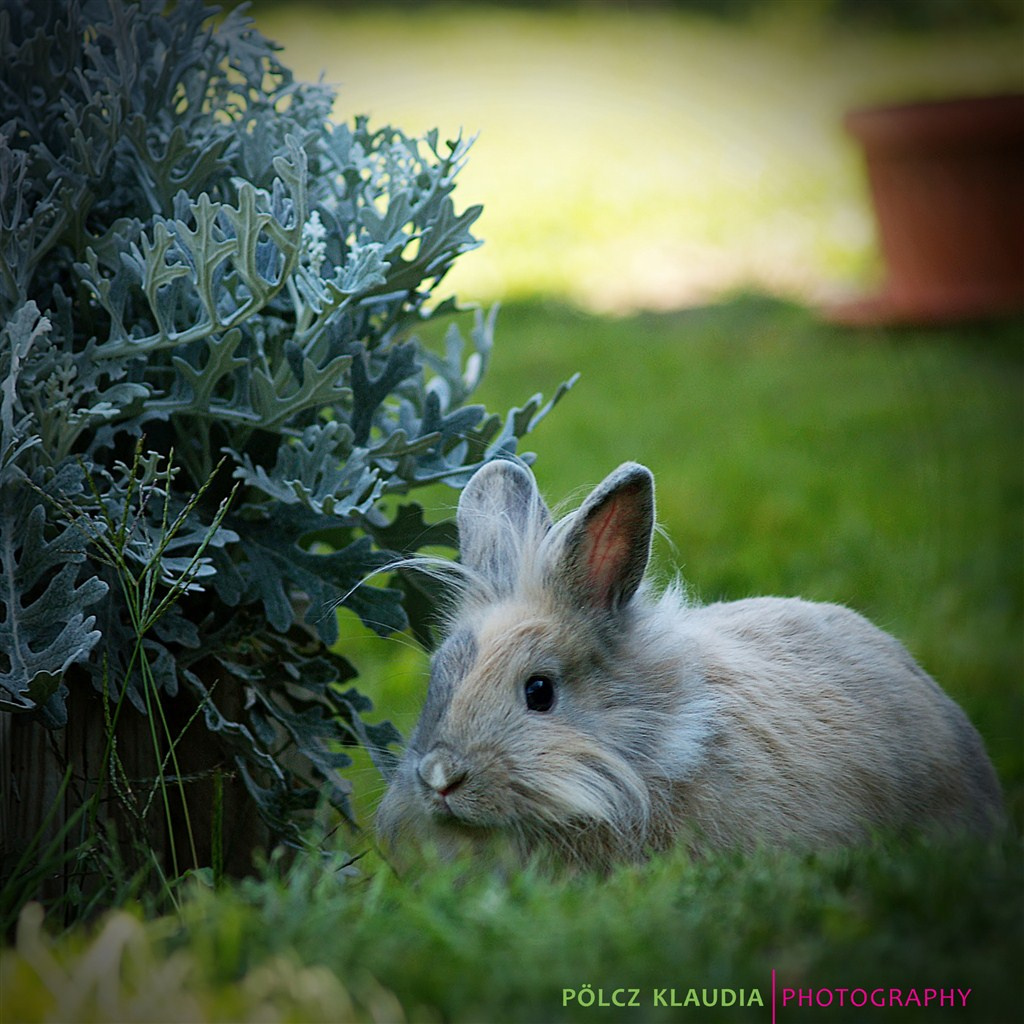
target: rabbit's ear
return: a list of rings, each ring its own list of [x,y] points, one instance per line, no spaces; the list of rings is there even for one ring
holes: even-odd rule
[[[525,542],[538,544],[551,525],[550,514],[540,495],[532,473],[521,464],[507,460],[495,460],[486,464],[474,474],[460,496],[457,515],[461,562],[504,592],[511,590],[518,576]]]
[[[609,612],[623,606],[633,597],[641,582],[649,561],[655,514],[653,477],[649,470],[637,463],[625,463],[606,478],[591,494],[573,517],[563,545],[558,574],[574,595],[587,604]]]

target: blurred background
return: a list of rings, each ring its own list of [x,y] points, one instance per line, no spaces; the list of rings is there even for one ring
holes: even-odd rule
[[[324,78],[339,89],[335,115],[344,120],[367,113],[375,124],[395,123],[413,135],[437,127],[444,136],[478,136],[459,188],[464,204],[482,202],[486,209],[476,228],[488,244],[462,259],[448,282],[462,297],[481,300],[548,294],[599,312],[674,308],[708,300],[738,286],[816,301],[859,290],[878,276],[873,227],[859,150],[841,128],[844,111],[864,105],[1024,88],[1024,3],[1014,0],[594,0],[491,4],[323,0],[318,3],[257,1],[252,9],[261,30],[284,46],[286,61],[302,79]]]
[[[1018,0],[782,0],[509,3],[257,2],[250,9],[260,30],[283,45],[283,62],[304,80],[324,79],[338,88],[337,120],[368,114],[372,125],[396,124],[409,134],[477,135],[454,196],[456,209],[485,205],[474,231],[487,244],[463,256],[435,294],[486,304],[501,300],[494,359],[478,398],[500,414],[580,371],[581,380],[530,440],[542,489],[552,501],[573,504],[620,461],[638,459],[655,471],[663,536],[655,546],[656,567],[663,579],[678,571],[703,601],[776,592],[845,603],[897,635],[968,711],[986,737],[1019,823],[1024,819],[1024,586],[1024,368],[1020,317],[933,327],[837,327],[819,312],[840,298],[870,294],[884,277],[861,150],[843,128],[844,112],[867,105],[1024,91],[1024,5]],[[340,648],[356,662],[378,708],[408,733],[424,692],[425,657],[407,637],[383,644],[348,620]],[[367,815],[382,786],[373,768],[363,766],[356,793]],[[426,499],[433,518],[452,512],[455,493],[443,487]]]

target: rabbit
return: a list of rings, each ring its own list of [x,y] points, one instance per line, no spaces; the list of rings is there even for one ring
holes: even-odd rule
[[[428,691],[420,719],[377,811],[377,832],[391,849],[428,844],[449,855],[463,849],[524,863],[535,857],[570,868],[603,870],[685,843],[691,851],[766,846],[827,848],[909,830],[992,833],[1003,817],[1000,786],[981,739],[967,717],[895,639],[846,607],[773,596],[694,606],[674,584],[657,597],[645,580],[655,522],[654,477],[643,465],[626,462],[608,476],[575,512],[554,523],[531,472],[518,462],[497,459],[477,470],[461,494],[457,515],[462,565],[450,567],[457,595],[444,640],[433,655]]]

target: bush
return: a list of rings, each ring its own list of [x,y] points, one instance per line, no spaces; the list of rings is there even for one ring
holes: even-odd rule
[[[0,637],[0,718],[4,877],[18,876],[7,918],[58,860],[73,874],[96,852],[122,856],[129,839],[155,850],[154,829],[164,829],[169,870],[223,864],[232,829],[224,789],[244,788],[272,837],[299,838],[298,826],[322,800],[351,820],[343,746],[364,743],[384,767],[395,729],[362,721],[371,704],[351,684],[356,669],[334,652],[340,603],[381,634],[408,628],[425,637],[432,598],[419,582],[395,575],[388,586],[363,585],[384,566],[427,545],[453,545],[452,525],[426,523],[421,506],[401,500],[413,489],[441,481],[458,488],[481,462],[511,453],[549,408],[535,398],[503,419],[467,402],[488,363],[494,318],[478,315],[468,341],[451,326],[442,353],[432,352],[411,332],[458,309],[431,297],[456,257],[480,244],[470,231],[480,207],[457,213],[450,197],[469,143],[432,132],[417,140],[392,127],[330,125],[332,94],[325,86],[298,84],[240,10],[217,22],[202,2],[79,0],[37,5],[5,0],[0,11]]]

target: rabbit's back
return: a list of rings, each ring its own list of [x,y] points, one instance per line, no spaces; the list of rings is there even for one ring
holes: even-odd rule
[[[701,683],[716,710],[700,771],[679,788],[681,814],[712,844],[764,841],[815,845],[847,842],[865,837],[873,829],[988,830],[1001,815],[1000,789],[980,737],[963,712],[918,665],[899,642],[848,608],[794,599],[758,598],[686,609],[684,627],[699,658]]]

